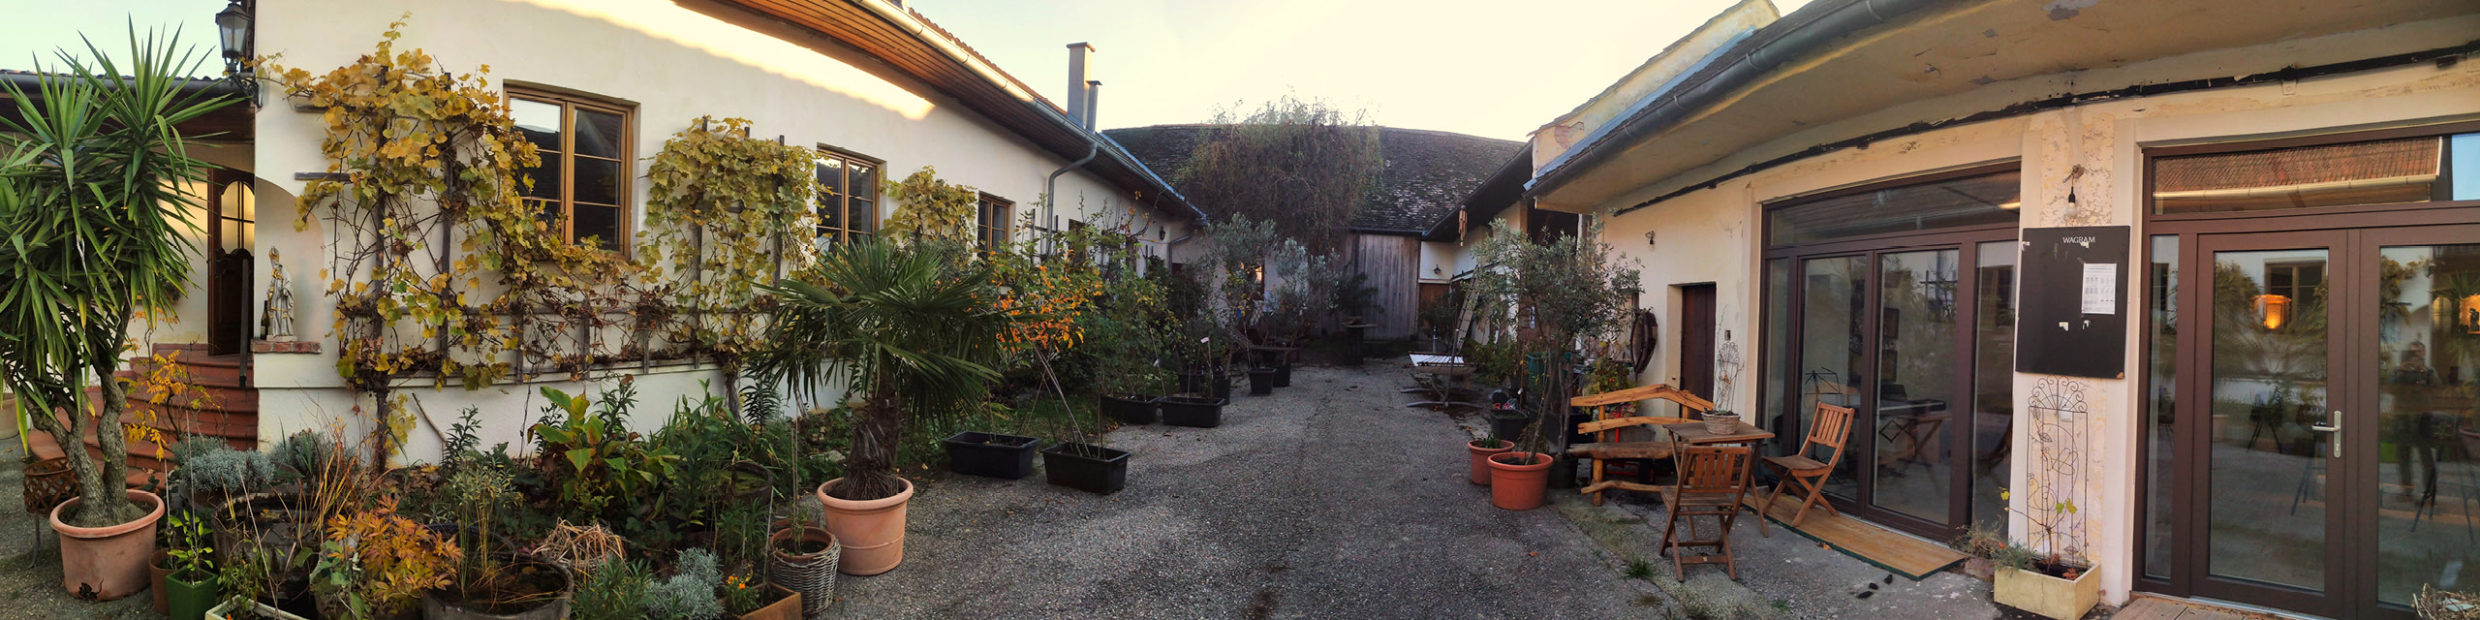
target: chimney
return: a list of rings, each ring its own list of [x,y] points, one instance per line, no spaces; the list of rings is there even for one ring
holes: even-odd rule
[[[1066,92],[1067,104],[1067,115],[1073,122],[1084,123],[1089,116],[1089,82],[1087,76],[1088,58],[1095,49],[1088,43],[1080,42],[1067,45],[1069,52],[1068,87]]]
[[[1096,123],[1099,91],[1103,83],[1098,80],[1090,80],[1086,82],[1087,86],[1084,99],[1082,123],[1089,130],[1099,129]]]

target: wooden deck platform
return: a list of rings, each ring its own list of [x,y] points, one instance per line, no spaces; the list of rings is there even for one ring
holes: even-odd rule
[[[2115,620],[2271,620],[2276,616],[2213,607],[2154,596],[2139,594],[2124,607],[2111,616]]]
[[[1799,499],[1788,494],[1776,499],[1771,511],[1761,510],[1764,495],[1753,492],[1742,502],[1751,509],[1757,509],[1781,528],[1820,542],[1836,550],[1916,581],[1968,559],[1965,555],[1945,546],[1927,542],[1849,517],[1811,508],[1802,525],[1794,527],[1788,523],[1800,506]]]

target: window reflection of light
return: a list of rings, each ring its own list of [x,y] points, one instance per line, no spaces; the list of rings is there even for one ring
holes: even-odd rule
[[[2267,330],[2279,330],[2288,320],[2292,301],[2288,296],[2273,294],[2257,295],[2255,302],[2259,319]]]

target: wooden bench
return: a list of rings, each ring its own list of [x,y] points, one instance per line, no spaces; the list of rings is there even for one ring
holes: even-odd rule
[[[1607,407],[1653,399],[1666,400],[1679,404],[1683,412],[1701,413],[1712,408],[1714,403],[1664,384],[1656,384],[1617,391],[1573,397],[1570,406],[1595,408],[1596,419],[1578,425],[1578,432],[1593,434],[1596,442],[1572,445],[1566,452],[1567,456],[1593,459],[1592,480],[1581,492],[1591,496],[1595,506],[1603,502],[1602,492],[1613,489],[1652,492],[1664,487],[1657,485],[1605,479],[1605,463],[1612,459],[1664,459],[1673,457],[1674,442],[1667,440],[1629,441],[1612,441],[1612,432],[1629,427],[1661,425],[1692,421],[1684,417],[1644,416],[1606,417]]]

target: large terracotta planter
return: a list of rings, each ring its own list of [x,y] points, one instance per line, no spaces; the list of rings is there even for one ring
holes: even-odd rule
[[[910,480],[904,480],[904,489],[896,495],[875,500],[857,501],[837,499],[827,492],[843,480],[839,478],[823,483],[816,492],[826,512],[827,527],[843,547],[839,571],[845,574],[860,576],[881,574],[895,568],[902,562],[907,505],[915,489]]]
[[[2000,566],[1994,572],[1993,597],[1997,603],[2038,615],[2059,620],[2074,620],[2083,616],[2097,604],[2099,597],[2098,567],[2084,569],[2074,580],[2061,579],[2036,571],[2021,570]]]
[[[1529,510],[1541,506],[1548,477],[1548,470],[1555,461],[1548,454],[1510,451],[1488,457],[1487,463],[1491,470],[1492,504],[1499,508],[1511,510]]]
[[[139,490],[125,490],[126,497],[141,506],[151,506],[150,512],[136,520],[111,526],[89,528],[69,525],[62,521],[62,514],[83,500],[72,499],[53,508],[50,514],[50,525],[60,536],[64,588],[74,595],[95,600],[116,600],[147,588],[151,579],[147,568],[155,548],[155,529],[165,513],[163,502],[154,494]]]
[[[1476,440],[1468,443],[1469,468],[1468,479],[1473,484],[1487,486],[1491,484],[1491,469],[1488,464],[1488,460],[1491,456],[1511,451],[1514,443],[1501,440],[1494,449],[1480,446],[1485,440]]]

